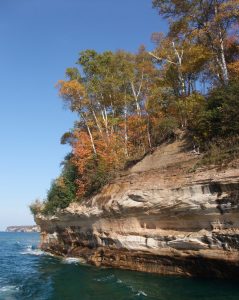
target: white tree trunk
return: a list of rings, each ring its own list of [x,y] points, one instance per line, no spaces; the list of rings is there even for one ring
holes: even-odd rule
[[[128,132],[127,125],[127,107],[126,100],[125,98],[124,114],[124,135],[125,151],[125,155],[126,157],[130,156],[128,154],[128,134],[127,130]]]
[[[229,81],[229,77],[228,70],[226,62],[225,55],[224,42],[222,36],[221,29],[219,33],[220,37],[220,47],[221,61],[221,65],[223,81],[226,83]]]
[[[80,115],[82,119],[83,119],[87,129],[87,131],[89,135],[93,151],[96,156],[97,153],[94,142],[92,134],[89,126],[88,125],[87,121],[84,115],[83,114],[82,112]]]

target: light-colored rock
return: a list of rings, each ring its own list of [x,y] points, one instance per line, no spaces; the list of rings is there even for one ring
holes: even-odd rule
[[[33,225],[28,225],[26,226],[10,226],[6,228],[6,232],[23,232],[27,233],[36,232],[40,232],[40,230],[39,226]]]
[[[43,249],[59,255],[79,257],[95,265],[110,266],[164,274],[195,275],[229,277],[239,273],[239,168],[235,168],[237,162],[223,170],[212,169],[202,169],[193,173],[188,172],[189,168],[193,166],[196,159],[188,152],[182,152],[183,141],[177,142],[158,149],[153,155],[149,156],[115,181],[104,188],[101,193],[81,203],[73,203],[66,209],[53,217],[36,216],[36,221],[41,228],[41,244]]]

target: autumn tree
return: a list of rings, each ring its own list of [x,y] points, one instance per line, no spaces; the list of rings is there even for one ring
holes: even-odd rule
[[[153,0],[153,7],[156,8],[163,17],[170,18],[170,27],[169,36],[173,37],[177,36],[184,37],[189,37],[194,40],[194,44],[202,45],[212,52],[213,56],[211,62],[211,71],[218,80],[223,83],[228,83],[229,77],[228,66],[226,56],[226,41],[230,35],[230,31],[238,21],[239,9],[239,0]]]
[[[136,158],[145,154],[151,146],[150,120],[151,116],[146,104],[150,96],[151,90],[158,72],[145,48],[142,45],[136,55],[122,50],[115,52],[108,51],[101,53],[91,50],[82,51],[77,62],[80,68],[68,68],[66,71],[66,80],[60,80],[58,84],[60,95],[71,111],[78,113],[80,119],[76,122],[72,131],[64,134],[62,138],[62,143],[69,142],[73,149],[73,162],[77,167],[79,176],[78,185],[79,189],[78,194],[82,196],[88,190],[96,190],[92,187],[93,178],[99,169],[103,172],[100,177],[103,178],[103,174],[109,174],[122,167],[126,160]]]
[[[153,58],[157,64],[159,64],[162,72],[161,76],[162,76],[166,86],[168,85],[173,88],[175,96],[179,97],[183,97],[188,96],[192,93],[196,91],[196,83],[199,79],[200,75],[211,56],[211,53],[202,45],[198,44],[194,44],[190,39],[166,36],[162,33],[154,33],[152,36],[152,40],[155,42],[156,46],[155,50],[149,53]]]
[[[189,139],[206,151],[208,144],[216,139],[217,146],[225,140],[223,147],[228,151],[228,145],[238,149],[239,141],[239,123],[237,119],[238,112],[239,44],[238,34],[239,0],[153,0],[153,5],[160,15],[169,20],[169,30],[168,34],[154,33],[152,39],[156,48],[150,52],[142,45],[135,54],[123,50],[99,52],[91,49],[80,52],[76,66],[66,69],[64,80],[60,80],[57,85],[60,96],[67,107],[79,116],[73,127],[61,137],[62,144],[68,143],[72,150],[63,161],[61,175],[53,181],[43,205],[38,201],[30,207],[33,213],[55,214],[59,209],[65,209],[72,201],[80,201],[96,193],[123,169],[139,159],[159,145],[175,136],[176,129],[180,128],[187,129]]]

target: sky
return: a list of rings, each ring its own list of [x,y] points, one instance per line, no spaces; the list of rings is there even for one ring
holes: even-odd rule
[[[125,49],[134,53],[142,43],[149,49],[153,49],[150,39],[152,32],[166,31],[166,24],[152,8],[151,0],[4,0],[0,0],[0,126],[1,132],[0,143],[0,230],[5,230],[6,226],[15,225],[28,225],[35,224],[27,206],[37,198],[44,198],[52,180],[60,174],[60,163],[70,150],[68,146],[60,145],[60,136],[71,128],[76,117],[64,108],[55,86],[59,79],[64,79],[65,68],[74,66],[80,51],[87,49],[94,49],[98,51]]]

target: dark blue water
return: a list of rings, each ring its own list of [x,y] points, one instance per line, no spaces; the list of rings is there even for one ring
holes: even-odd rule
[[[45,254],[36,248],[40,240],[38,234],[20,233],[0,233],[0,300],[13,300],[18,299],[25,300],[29,299],[34,300],[101,300],[113,299],[114,300],[131,300],[135,299],[164,300],[192,300],[196,299],[205,300],[239,300],[239,285],[236,281],[208,280],[171,277],[165,277],[135,272],[110,269],[101,269],[89,266],[83,265],[73,259],[59,259]]]

